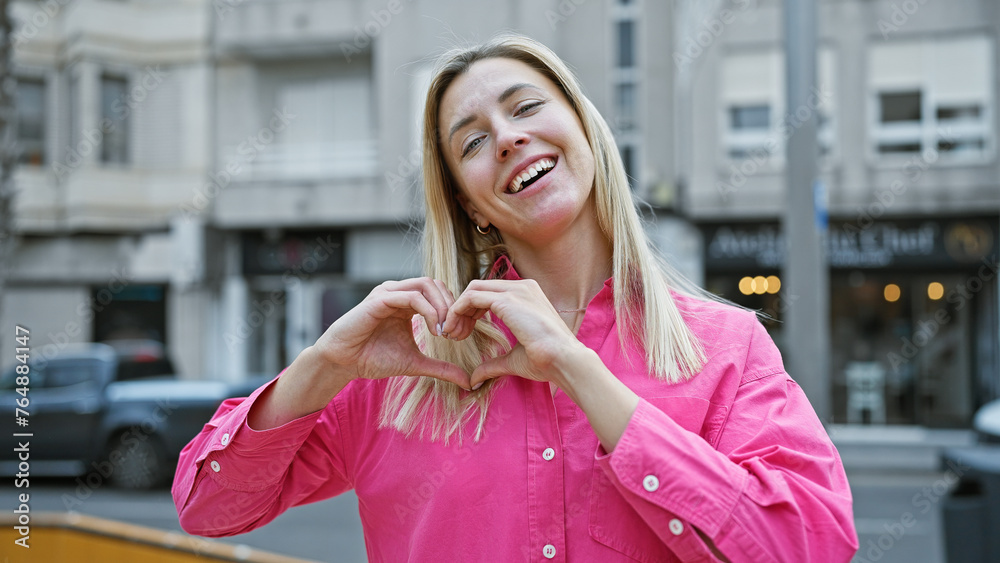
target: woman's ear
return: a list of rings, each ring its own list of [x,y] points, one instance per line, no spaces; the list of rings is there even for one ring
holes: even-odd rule
[[[456,190],[456,196],[459,203],[470,219],[473,223],[481,227],[485,228],[490,225],[490,221],[483,217],[473,203],[469,200],[467,196],[459,190]]]

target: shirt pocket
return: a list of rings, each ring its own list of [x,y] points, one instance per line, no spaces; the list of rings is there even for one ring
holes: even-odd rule
[[[677,562],[681,561],[665,544],[624,498],[601,468],[594,463],[590,504],[589,531],[592,539],[634,560],[649,563]],[[652,405],[670,416],[673,420],[687,430],[709,439],[717,432],[716,426],[724,416],[726,409],[719,409],[706,399],[695,397],[676,396],[644,398]],[[709,410],[712,405],[717,408],[713,411]]]
[[[648,563],[674,563],[680,561],[638,514],[629,505],[606,476],[601,468],[595,466],[591,491],[590,508],[589,533],[593,540],[622,554],[632,560]]]

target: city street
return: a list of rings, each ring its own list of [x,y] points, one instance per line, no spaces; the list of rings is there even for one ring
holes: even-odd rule
[[[881,471],[862,471],[849,474],[855,503],[855,518],[861,546],[854,562],[907,563],[945,563],[940,513],[941,502],[926,495],[925,489],[942,479],[941,473],[892,473]],[[322,562],[353,563],[366,561],[363,535],[357,509],[357,500],[352,492],[333,499],[290,510],[269,525],[245,535],[213,541],[241,544],[278,553]],[[125,492],[105,487],[97,490],[75,509],[82,513],[167,530],[180,531],[172,499],[167,490],[144,493]],[[31,489],[32,511],[64,511],[63,495],[73,495],[76,485],[72,480],[33,480]],[[12,508],[17,490],[8,482],[0,488],[0,504],[6,511]],[[905,512],[914,516],[912,521],[904,517]]]

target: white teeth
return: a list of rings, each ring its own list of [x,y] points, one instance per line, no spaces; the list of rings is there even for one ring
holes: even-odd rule
[[[516,193],[520,191],[524,182],[531,178],[538,176],[542,172],[548,170],[554,167],[555,163],[553,160],[545,158],[539,161],[529,167],[521,174],[514,178],[508,190],[512,193]]]

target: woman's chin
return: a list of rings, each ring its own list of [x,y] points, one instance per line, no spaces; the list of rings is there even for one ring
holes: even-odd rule
[[[516,239],[526,246],[543,247],[565,236],[584,237],[583,231],[589,227],[597,229],[597,219],[588,206],[568,205],[562,204],[534,210],[519,228],[502,231],[505,240],[510,241]]]

